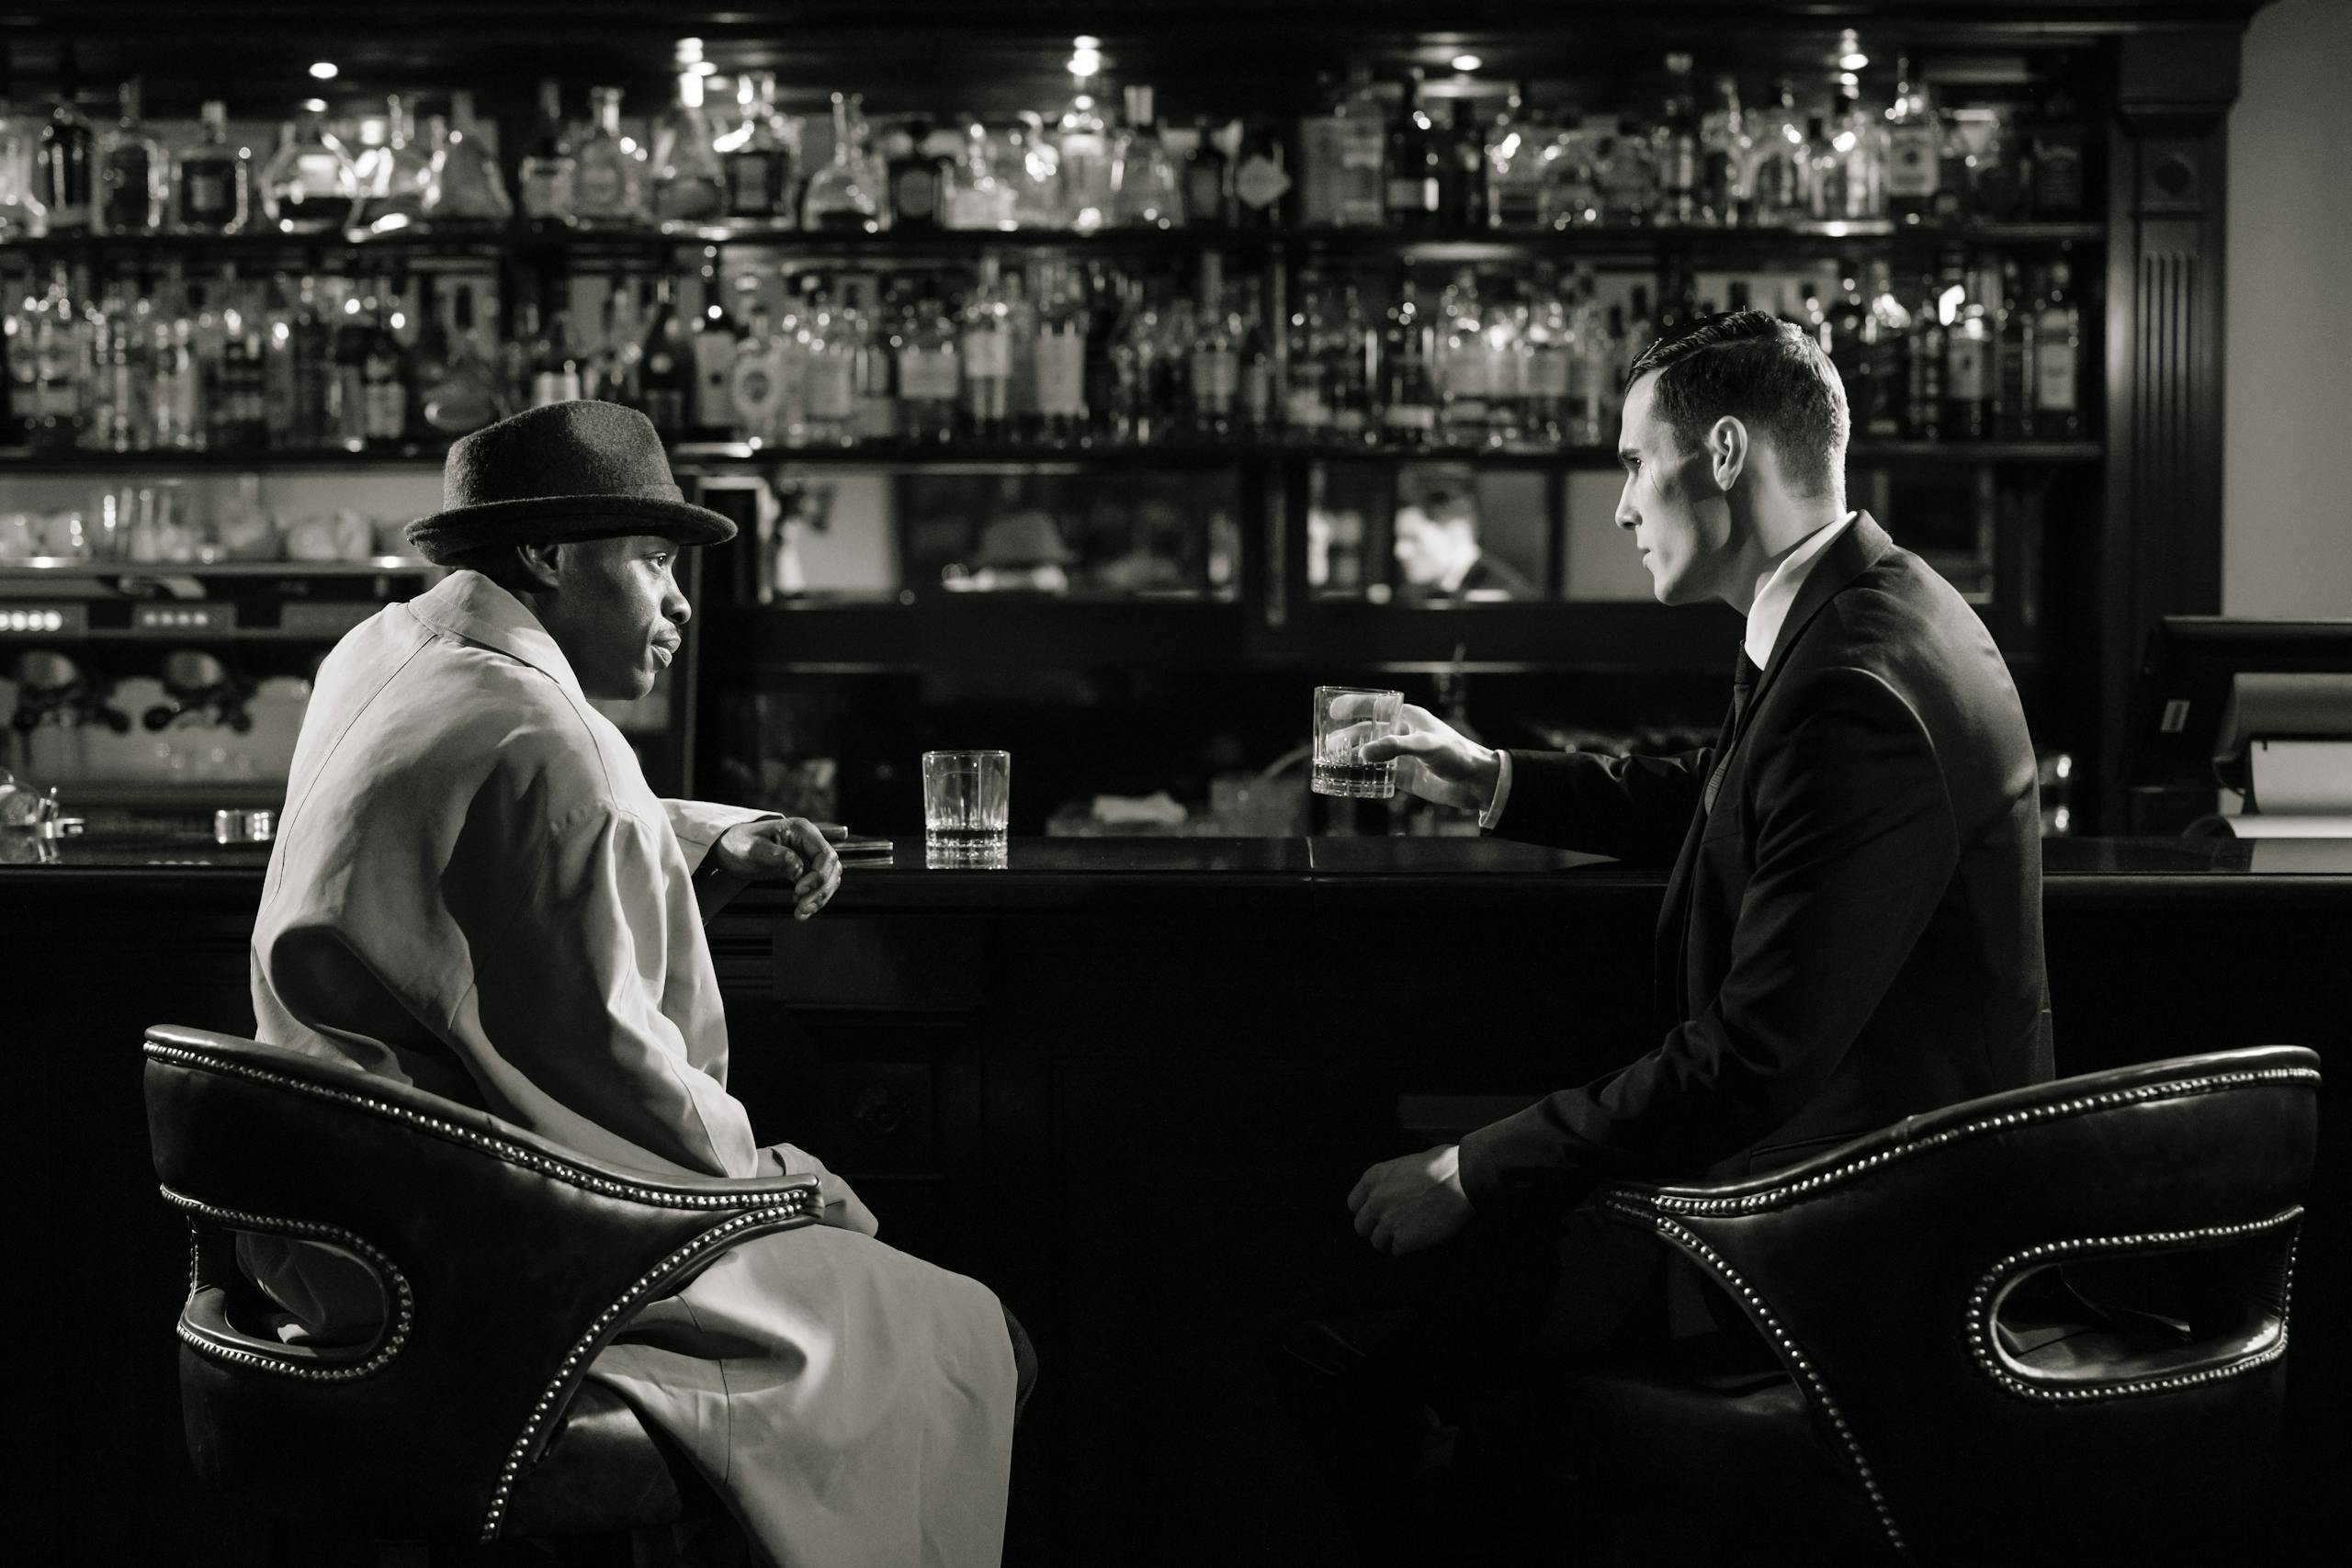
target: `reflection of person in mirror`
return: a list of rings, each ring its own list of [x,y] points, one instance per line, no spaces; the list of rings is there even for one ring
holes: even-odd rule
[[[1404,575],[1404,596],[1429,598],[1509,599],[1534,596],[1534,587],[1515,569],[1482,549],[1476,498],[1467,491],[1440,490],[1406,503],[1396,515],[1394,552]]]
[[[1023,507],[993,518],[984,528],[969,570],[950,569],[944,583],[948,588],[974,592],[1067,592],[1070,585],[1068,569],[1081,558],[1067,545],[1053,516],[1038,507]]]

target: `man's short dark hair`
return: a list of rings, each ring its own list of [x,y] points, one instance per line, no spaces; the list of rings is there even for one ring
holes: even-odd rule
[[[1750,432],[1771,442],[1789,484],[1802,495],[1838,494],[1850,424],[1848,402],[1838,376],[1817,343],[1799,327],[1751,309],[1702,318],[1681,332],[1653,343],[1629,368],[1625,386],[1656,370],[1653,409],[1687,450],[1700,446],[1707,428],[1724,415],[1738,418]]]

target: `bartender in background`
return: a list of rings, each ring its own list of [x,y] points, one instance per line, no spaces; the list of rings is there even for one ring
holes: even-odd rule
[[[1478,506],[1474,491],[1449,488],[1431,491],[1400,508],[1396,519],[1393,550],[1403,574],[1402,595],[1408,598],[1515,599],[1536,596],[1533,585],[1509,564],[1484,551],[1481,542]]]

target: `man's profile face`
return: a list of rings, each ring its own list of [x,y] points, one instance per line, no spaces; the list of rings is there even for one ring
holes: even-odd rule
[[[541,620],[565,655],[586,694],[594,697],[628,700],[645,695],[678,649],[690,608],[673,574],[680,546],[666,537],[642,535],[564,543],[558,547],[556,590],[541,600]]]
[[[1703,449],[1684,450],[1676,431],[1653,416],[1657,372],[1639,378],[1626,392],[1618,453],[1627,477],[1614,517],[1619,527],[1631,531],[1652,579],[1655,597],[1664,604],[1692,604],[1720,596],[1721,581],[1732,563],[1731,516],[1724,493],[1713,482],[1710,462]]]
[[[1408,583],[1419,588],[1434,588],[1443,583],[1466,553],[1476,550],[1466,523],[1434,518],[1418,505],[1402,508],[1396,518],[1393,553]]]

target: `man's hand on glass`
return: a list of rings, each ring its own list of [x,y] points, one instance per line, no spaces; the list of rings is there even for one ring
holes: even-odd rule
[[[1501,753],[1467,739],[1424,708],[1408,703],[1401,707],[1396,733],[1362,740],[1358,759],[1366,765],[1396,761],[1398,788],[1437,804],[1484,812],[1492,802],[1500,776]],[[1345,696],[1333,700],[1334,718],[1351,717],[1347,704],[1368,704],[1369,698]]]
[[[841,863],[837,853],[816,824],[800,818],[763,819],[736,825],[721,835],[709,852],[719,870],[741,877],[789,879],[794,886],[796,919],[808,919],[829,901],[841,882]]]
[[[1467,1227],[1475,1211],[1460,1181],[1458,1145],[1446,1145],[1370,1167],[1348,1197],[1356,1232],[1379,1250],[1399,1257],[1449,1241]]]

